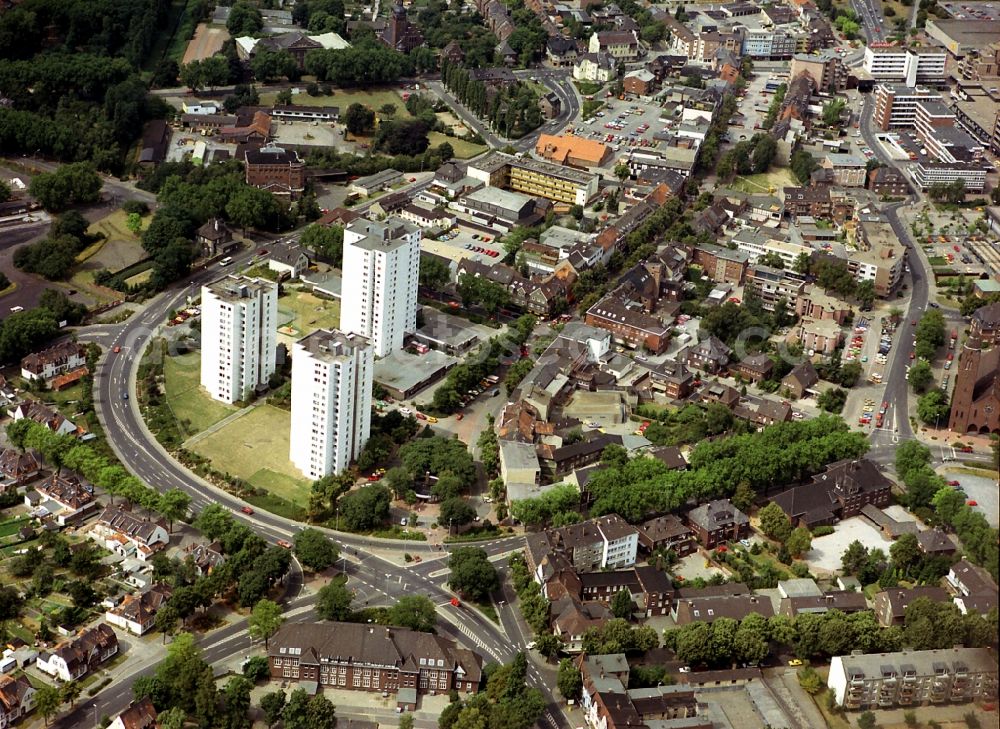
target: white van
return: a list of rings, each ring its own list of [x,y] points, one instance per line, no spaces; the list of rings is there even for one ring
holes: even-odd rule
[[[230,265],[233,261],[232,257],[225,257],[220,261],[219,266],[224,267]]]

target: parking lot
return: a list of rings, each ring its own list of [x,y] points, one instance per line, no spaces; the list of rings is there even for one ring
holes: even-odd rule
[[[608,145],[615,152],[621,153],[629,149],[655,149],[660,143],[652,136],[670,127],[673,123],[660,118],[661,109],[658,105],[635,100],[621,100],[612,97],[591,119],[582,122],[576,126],[574,133],[578,136],[596,140]],[[618,161],[619,155],[614,155],[604,167],[613,168]]]
[[[856,540],[870,549],[879,548],[887,553],[892,542],[883,536],[881,531],[865,518],[859,516],[846,519],[833,526],[834,533],[812,539],[812,549],[805,555],[805,560],[813,573],[832,573],[841,569],[842,556],[852,542]]]
[[[502,261],[505,253],[498,241],[499,233],[486,233],[463,226],[459,224],[448,231],[436,240],[432,240],[426,237],[422,241],[422,248],[426,251],[458,261],[464,258],[488,265],[493,265]]]
[[[958,273],[977,276],[985,270],[985,260],[995,261],[995,265],[1000,267],[1000,253],[995,245],[991,245],[985,240],[970,241],[966,235],[934,235],[925,237],[922,245],[932,267],[947,267]]]
[[[172,134],[167,153],[167,161],[175,162],[180,161],[194,152],[196,143],[200,141],[205,143],[206,149],[204,157],[204,162],[210,162],[215,152],[221,150],[234,154],[237,148],[235,144],[220,143],[217,137],[203,136],[195,132],[175,130]]]

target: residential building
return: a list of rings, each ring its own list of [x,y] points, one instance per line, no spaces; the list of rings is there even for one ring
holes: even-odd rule
[[[724,542],[735,541],[745,538],[749,535],[749,518],[727,499],[719,499],[700,505],[687,513],[687,521],[701,546],[709,550]]]
[[[553,66],[560,67],[572,65],[578,55],[577,45],[575,40],[561,36],[554,36],[548,38],[546,46],[546,58]]]
[[[895,128],[909,128],[915,125],[917,106],[924,101],[936,100],[940,102],[941,96],[936,91],[923,87],[898,84],[879,84],[875,89],[875,109],[873,117],[873,121],[878,128],[884,131]]]
[[[696,598],[686,597],[678,597],[672,616],[677,626],[681,626],[696,622],[711,623],[720,618],[726,618],[739,621],[751,614],[756,613],[766,618],[773,617],[775,613],[769,597],[749,594],[747,595],[726,595]]]
[[[292,200],[298,199],[305,190],[305,164],[294,150],[288,150],[272,145],[257,147],[252,145],[245,149],[244,154],[246,183],[267,191],[274,195]]]
[[[795,78],[801,73],[805,73],[812,77],[817,89],[829,92],[841,92],[847,88],[849,75],[848,70],[839,55],[832,51],[826,51],[816,54],[807,54],[797,53],[792,57],[790,69],[790,78]]]
[[[775,60],[790,59],[797,50],[797,42],[795,36],[791,35],[780,29],[766,28],[749,28],[743,31],[743,37],[742,54],[756,59]]]
[[[149,696],[131,702],[127,708],[123,711],[109,724],[107,729],[158,729],[157,713]]]
[[[538,104],[544,118],[551,120],[557,118],[561,112],[561,99],[553,92],[548,92],[539,97]],[[514,64],[518,61],[515,53]]]
[[[972,700],[995,701],[997,697],[997,655],[987,648],[951,648],[936,650],[910,651],[864,655],[834,656],[831,660],[828,683],[834,694],[836,704],[848,710],[885,709],[933,704],[966,702]]]
[[[934,603],[941,603],[949,601],[949,595],[943,588],[936,586],[920,586],[911,588],[892,588],[881,591],[875,594],[873,600],[873,609],[880,624],[885,627],[903,624],[906,608],[918,599],[926,599]]]
[[[993,608],[997,606],[998,594],[998,588],[996,583],[985,569],[971,563],[965,558],[953,564],[946,578],[948,586],[954,593],[954,601],[963,614],[974,613],[985,615]]]
[[[212,258],[228,250],[233,239],[232,232],[224,221],[216,217],[211,219],[201,226],[196,233],[195,242],[200,247],[202,256]]]
[[[232,275],[202,287],[201,384],[212,398],[228,403],[246,400],[257,387],[267,383],[276,366],[277,284],[263,279]]]
[[[682,557],[696,550],[696,545],[693,533],[683,522],[680,518],[671,514],[647,520],[639,528],[639,543],[643,549],[650,553],[663,549],[673,550],[677,555]]]
[[[421,231],[417,227],[398,218],[390,218],[383,223],[360,218],[351,222],[344,230],[343,300],[355,303],[342,309],[340,330],[370,339],[374,356],[382,357],[402,348],[405,335],[416,330],[417,295],[419,272]]]
[[[64,682],[80,679],[117,654],[119,647],[117,636],[109,625],[101,623],[95,627],[85,630],[74,638],[58,645],[51,651],[46,651],[39,654],[36,664],[39,670]]]
[[[281,281],[285,278],[297,279],[302,274],[308,271],[311,262],[309,250],[297,242],[274,242],[268,256],[268,268],[278,273]]]
[[[619,569],[636,564],[639,530],[620,517],[612,514],[559,528],[550,528],[541,533],[528,535],[526,554],[529,566],[538,581],[543,584],[544,565],[549,563],[549,556],[556,555],[574,568],[578,573],[606,569]]]
[[[714,374],[726,368],[730,360],[731,350],[720,340],[712,334],[706,339],[686,347],[678,352],[677,359],[692,368]]]
[[[815,185],[813,186],[785,187],[783,191],[784,205],[785,212],[794,220],[806,216],[816,219],[829,219],[831,212],[830,185]]]
[[[804,317],[799,322],[796,336],[806,353],[820,353],[826,355],[832,355],[844,340],[844,333],[840,325],[833,319],[815,319]]]
[[[766,229],[743,229],[733,236],[732,241],[737,246],[737,250],[747,253],[750,265],[756,264],[761,257],[773,254],[781,258],[786,269],[795,270],[799,257],[804,254],[809,255],[812,251],[811,247],[784,240],[775,236]]]
[[[34,709],[34,699],[36,690],[25,675],[14,677],[3,673],[0,677],[0,729],[6,729]]]
[[[827,466],[825,472],[815,475],[809,483],[789,489],[774,496],[771,501],[778,504],[795,525],[810,528],[834,524],[841,520],[860,514],[864,506],[871,504],[882,509],[890,503],[892,482],[882,474],[874,463],[866,459],[846,459]]]
[[[607,605],[600,602],[583,603],[571,595],[566,595],[551,602],[550,611],[551,615],[550,624],[553,634],[560,638],[563,643],[562,650],[567,653],[575,654],[583,652],[583,639],[590,629],[599,629],[614,617]]]
[[[811,393],[812,389],[819,381],[819,376],[811,362],[808,360],[798,365],[787,375],[782,379],[781,384],[784,389],[787,389],[792,396],[797,399],[804,397],[806,394]]]
[[[378,693],[396,693],[398,704],[415,704],[419,694],[445,695],[453,689],[463,695],[478,692],[482,671],[482,658],[470,650],[459,648],[453,641],[436,635],[398,628],[356,623],[325,622],[285,624],[270,638],[268,652],[271,679],[315,682],[318,686]]]
[[[38,352],[30,354],[23,358],[21,362],[21,376],[27,380],[40,381],[48,381],[57,376],[86,366],[87,356],[87,347],[82,343],[68,340]]]
[[[403,181],[403,173],[390,168],[381,171],[369,176],[361,177],[356,180],[352,181],[349,188],[350,192],[365,196],[370,196],[375,193],[389,188]]]
[[[577,597],[585,602],[600,602],[609,605],[617,594],[624,589],[631,595],[634,611],[646,618],[656,616],[668,615],[672,609],[674,591],[671,580],[662,570],[649,565],[634,567],[626,570],[590,572],[572,576],[568,581],[573,582],[573,587],[579,586]]]
[[[788,269],[771,267],[758,263],[748,269],[747,274],[745,291],[753,291],[759,298],[764,309],[768,311],[774,311],[779,300],[783,299],[786,307],[793,310],[797,305],[806,287],[805,276]]]
[[[716,725],[710,716],[700,714],[705,705],[699,703],[694,690],[690,686],[660,685],[655,687],[638,689],[627,689],[619,679],[601,680],[596,678],[584,688],[585,722],[594,729],[625,729],[645,726],[666,729],[711,729]]]
[[[25,493],[25,505],[45,514],[53,516],[58,524],[63,525],[77,521],[97,508],[93,485],[69,469],[59,468]],[[31,495],[37,494],[37,499]]]
[[[752,382],[759,382],[769,377],[774,367],[774,362],[767,354],[756,354],[746,356],[740,361],[730,367],[730,370],[739,375],[745,380]]]
[[[41,475],[42,463],[41,454],[33,449],[22,451],[16,448],[11,447],[0,449],[0,493],[12,487],[17,487],[29,482]]]
[[[135,635],[140,636],[155,628],[155,615],[172,594],[172,589],[166,585],[158,584],[143,592],[138,595],[129,595],[117,606],[108,610],[105,614],[105,620],[112,625]]]
[[[606,53],[616,59],[628,61],[637,59],[642,52],[640,44],[635,32],[627,31],[602,31],[591,35],[588,49],[591,54]]]
[[[947,534],[941,528],[934,528],[917,533],[918,546],[923,554],[934,556],[951,556],[957,552],[957,546]]]
[[[857,227],[856,244],[857,250],[848,257],[848,271],[852,273],[859,282],[867,280],[872,282],[877,296],[886,297],[892,294],[901,282],[905,264],[905,251],[890,223],[883,215],[867,215],[861,217]]]
[[[946,80],[946,65],[948,53],[940,49],[930,48],[906,48],[892,44],[867,44],[862,68],[876,81],[885,81],[902,82],[911,87],[919,83],[940,84]]]
[[[694,248],[692,263],[701,267],[704,273],[717,283],[730,283],[736,285],[742,285],[746,275],[750,257],[748,253],[710,244],[703,244]]]
[[[408,204],[399,211],[399,217],[406,221],[414,224],[421,228],[438,228],[442,230],[449,228],[454,225],[456,219],[454,215],[438,209],[430,209],[414,204]]]
[[[841,591],[833,591],[814,596],[808,595],[786,597],[781,600],[778,614],[793,618],[801,614],[823,614],[833,610],[837,610],[842,613],[849,614],[868,610],[867,600],[863,592]]]
[[[164,522],[155,522],[148,518],[138,517],[121,504],[107,506],[101,514],[92,534],[104,547],[121,556],[134,558],[143,561],[148,561],[157,552],[164,548],[170,541],[169,533]]]
[[[639,96],[648,96],[654,93],[657,88],[657,83],[655,75],[647,69],[639,69],[626,74],[623,79],[623,90],[627,93],[633,94]]]
[[[533,498],[540,495],[537,491],[540,480],[541,471],[537,453],[534,444],[505,439],[500,441],[499,448],[500,476],[507,488],[507,497],[509,502],[525,498]]]
[[[671,400],[678,401],[687,398],[690,394],[695,375],[681,362],[667,360],[660,364],[648,366],[648,385],[650,389],[661,393]]]
[[[509,155],[499,152],[494,152],[468,164],[468,176],[480,181],[490,187],[499,187],[572,205],[586,205],[597,193],[598,177],[588,172],[534,159]]]
[[[558,136],[542,134],[536,143],[535,152],[548,161],[563,165],[580,168],[589,168],[603,165],[607,160],[610,154],[610,149],[605,145],[599,142],[572,135],[564,135]]]
[[[887,166],[882,166],[870,171],[868,178],[868,188],[876,194],[882,197],[906,197],[912,192],[911,188],[904,174],[898,168]]]
[[[222,552],[221,542],[214,542],[210,544],[200,543],[193,543],[184,548],[184,561],[191,560],[198,575],[203,576],[210,574],[214,568],[225,562],[225,556]]]
[[[370,435],[371,402],[374,362],[373,346],[368,338],[335,330],[318,330],[292,344],[292,365],[291,422],[289,459],[308,479],[315,480],[330,474],[341,474],[360,454]]]
[[[618,61],[605,51],[604,53],[588,53],[577,57],[573,64],[572,74],[574,79],[599,83],[606,83],[616,78],[618,74]]]
[[[659,317],[644,312],[641,306],[630,304],[614,291],[596,303],[586,312],[585,324],[610,331],[614,339],[635,348],[643,348],[655,354],[661,354],[669,344],[671,328],[665,325]]]
[[[827,153],[820,162],[820,170],[828,170],[829,178],[835,185],[845,187],[864,187],[867,179],[867,162],[862,156],[851,154]]]

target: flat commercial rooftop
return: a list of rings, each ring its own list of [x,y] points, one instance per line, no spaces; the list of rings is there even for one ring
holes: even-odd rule
[[[394,392],[397,397],[408,398],[441,377],[452,367],[458,363],[458,359],[437,350],[431,350],[422,355],[415,355],[405,351],[396,351],[376,361],[373,376],[375,382]]]

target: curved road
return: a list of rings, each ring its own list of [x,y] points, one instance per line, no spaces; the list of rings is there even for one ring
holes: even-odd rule
[[[152,338],[157,336],[168,312],[200,293],[201,284],[218,278],[221,272],[214,265],[190,275],[188,283],[161,294],[117,331],[104,337],[105,353],[95,372],[95,407],[110,444],[128,470],[159,491],[179,487],[190,495],[194,512],[212,503],[220,503],[267,540],[292,539],[302,524],[263,511],[246,516],[240,510],[246,503],[208,483],[182,466],[152,437],[139,412],[135,387],[140,358]],[[478,610],[450,605],[451,594],[442,584],[448,572],[442,549],[423,542],[400,542],[325,530],[340,545],[348,572],[372,590],[383,593],[390,602],[405,594],[424,594],[437,604],[441,630],[482,653],[487,660],[505,663],[523,646],[524,637],[515,642]],[[243,628],[242,623],[205,636],[206,655],[212,660],[214,650],[234,652],[245,644],[236,640]],[[528,674],[533,684],[542,690],[550,705],[543,719],[552,729],[569,727],[551,692],[533,664]],[[130,698],[127,680],[117,682],[98,697],[101,714],[121,710]],[[492,540],[483,547],[493,557],[519,547],[519,537]],[[412,569],[400,563],[403,551],[430,554]],[[316,598],[304,597],[290,601],[288,608],[310,607]],[[252,256],[252,251],[235,256],[233,271]],[[373,550],[396,553],[398,562],[376,554]],[[113,353],[114,346],[122,347],[120,354]]]

